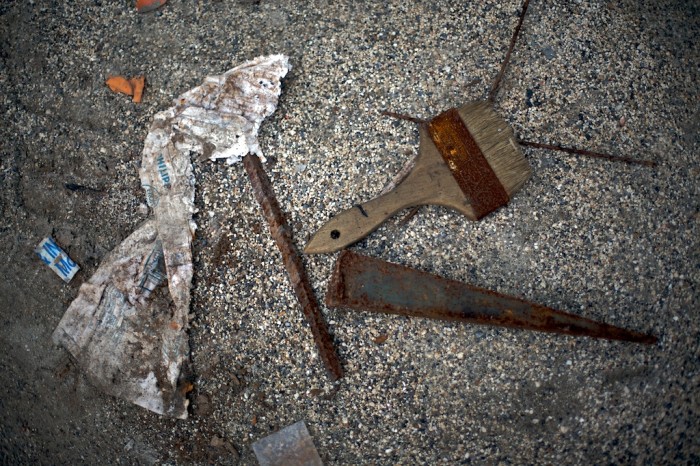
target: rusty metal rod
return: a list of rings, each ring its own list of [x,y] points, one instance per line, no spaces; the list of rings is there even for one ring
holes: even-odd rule
[[[511,38],[508,50],[498,74],[493,83],[490,91],[487,99],[493,102],[498,91],[499,87],[508,65],[523,23],[529,4],[529,0],[525,0],[523,4],[522,8],[516,28]]]
[[[559,151],[566,153],[608,160],[615,162],[621,162],[646,166],[653,167],[657,165],[656,161],[650,160],[640,160],[622,156],[618,156],[581,149],[564,147],[559,145],[555,145],[523,140],[518,140],[518,144],[529,147]]]
[[[258,157],[254,154],[248,154],[243,159],[243,163],[252,185],[254,195],[261,207],[265,218],[269,226],[271,235],[281,252],[283,261],[295,293],[311,330],[321,358],[329,374],[333,380],[339,380],[343,375],[343,371],[318,303],[305,271],[304,265],[296,247],[292,240],[291,234],[284,215],[275,197],[271,183]]]
[[[345,250],[338,259],[326,297],[327,306],[417,317],[517,328],[539,331],[652,344],[656,343],[657,338],[566,313],[520,299],[498,293],[377,259],[364,256]]]
[[[385,110],[380,112],[381,115],[388,116],[394,118],[403,120],[410,121],[417,124],[423,124],[428,123],[429,120],[427,120],[400,113]]]

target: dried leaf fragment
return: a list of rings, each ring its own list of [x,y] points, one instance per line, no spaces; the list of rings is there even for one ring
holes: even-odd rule
[[[136,0],[136,8],[139,13],[146,13],[155,10],[165,4],[167,0]]]

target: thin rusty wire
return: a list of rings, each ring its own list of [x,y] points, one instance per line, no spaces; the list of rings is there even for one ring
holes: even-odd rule
[[[497,76],[494,81],[491,89],[488,95],[488,100],[493,102],[497,93],[508,65],[518,37],[524,21],[525,15],[529,5],[529,0],[525,0],[519,19],[518,23],[511,39],[508,51]]]
[[[571,154],[603,159],[615,162],[621,162],[630,164],[634,164],[652,167],[656,166],[658,162],[651,160],[640,160],[628,157],[611,155],[609,154],[591,151],[583,149],[563,147],[563,146],[535,142],[523,140],[518,140],[519,144],[524,146],[543,149],[558,151]]]

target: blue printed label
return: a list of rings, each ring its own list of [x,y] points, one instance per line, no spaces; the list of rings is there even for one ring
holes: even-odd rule
[[[71,260],[68,256],[56,243],[52,238],[48,237],[41,242],[35,250],[40,259],[67,283],[70,281],[80,268],[76,263]]]
[[[158,172],[165,187],[169,187],[171,180],[169,174],[168,168],[166,164],[165,159],[163,154],[159,154],[156,160]]]
[[[152,208],[156,207],[158,203],[158,192],[151,185],[145,184],[141,186],[145,191],[147,205]]]

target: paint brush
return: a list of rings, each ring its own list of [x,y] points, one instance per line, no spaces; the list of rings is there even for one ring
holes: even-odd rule
[[[457,210],[472,220],[479,220],[491,212],[508,203],[512,195],[518,191],[530,176],[531,170],[509,125],[494,111],[489,101],[477,101],[444,112],[427,122],[419,122],[420,146],[415,166],[402,182],[392,190],[371,200],[339,213],[319,229],[303,251],[308,254],[334,252],[358,241],[376,229],[386,220],[404,208],[422,205],[440,205]]]

